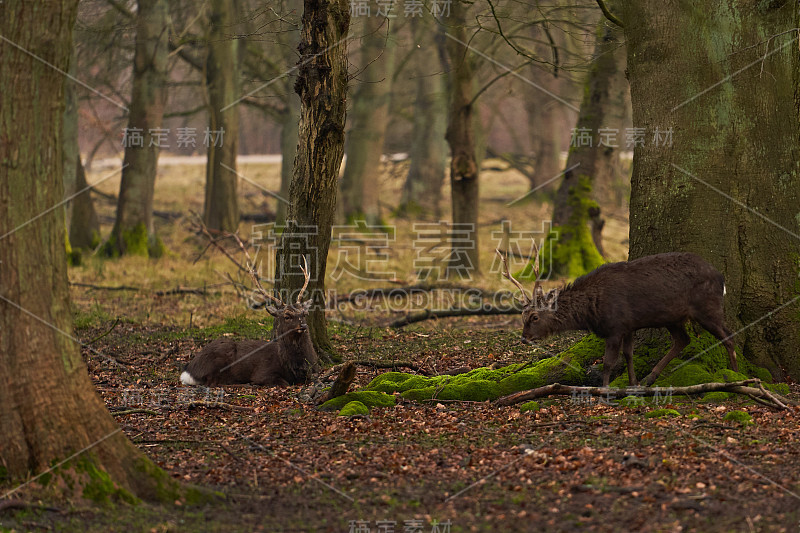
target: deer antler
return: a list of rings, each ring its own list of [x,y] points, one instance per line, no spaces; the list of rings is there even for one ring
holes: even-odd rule
[[[510,275],[507,260],[505,256],[501,253],[499,249],[496,249],[496,253],[500,256],[504,267],[502,274],[505,278],[512,282],[521,292],[523,296],[524,300],[524,305],[530,304],[532,300],[529,299],[524,289],[520,283],[514,277]]]
[[[218,238],[215,238],[199,216],[195,215],[197,225],[205,236],[209,239],[209,245],[212,245],[222,252],[229,260],[241,270],[249,274],[254,283],[256,290],[265,298],[272,301],[277,305],[281,307],[285,305],[283,301],[269,293],[262,285],[258,274],[254,267],[254,264],[238,234],[227,232],[214,232],[222,235]],[[233,238],[245,256],[245,265],[243,266],[224,248],[220,245],[218,241],[225,238]]]
[[[534,253],[533,267],[535,279],[534,284],[533,294],[533,298],[536,299],[537,295],[543,293],[543,290],[541,286],[540,276],[539,261],[539,249],[534,238],[532,238],[532,250]]]
[[[300,268],[303,273],[305,280],[304,284],[299,293],[297,299],[297,303],[301,303],[301,298],[307,287],[309,283],[310,278],[310,274],[308,269],[308,265],[305,256],[302,256],[305,267],[301,265]]]

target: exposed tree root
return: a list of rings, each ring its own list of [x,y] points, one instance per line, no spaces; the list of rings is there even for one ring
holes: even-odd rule
[[[321,404],[329,400],[346,394],[350,386],[356,378],[356,365],[352,362],[346,362],[341,368],[341,370],[338,376],[329,390],[322,394],[316,403]]]

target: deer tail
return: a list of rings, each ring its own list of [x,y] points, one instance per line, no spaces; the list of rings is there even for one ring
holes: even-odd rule
[[[183,371],[180,377],[181,382],[186,385],[192,386],[196,386],[201,384],[187,371]]]

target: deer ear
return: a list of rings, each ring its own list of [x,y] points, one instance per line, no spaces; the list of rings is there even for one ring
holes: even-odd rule
[[[266,307],[265,308],[270,315],[277,318],[281,316],[282,312],[282,310],[274,306],[268,304],[264,306]]]
[[[307,312],[311,307],[313,303],[313,299],[309,299],[301,303],[303,309]]]
[[[557,300],[559,293],[559,289],[553,289],[546,294],[545,300],[545,304],[548,308],[555,309],[557,304]]]

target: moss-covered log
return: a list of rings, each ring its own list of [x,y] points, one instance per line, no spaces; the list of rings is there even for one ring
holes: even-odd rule
[[[479,368],[460,375],[423,376],[407,373],[389,372],[376,377],[364,390],[400,394],[403,398],[414,400],[483,401],[492,400],[518,392],[534,389],[555,383],[578,386],[596,386],[600,384],[600,373],[605,341],[593,335],[588,335],[561,354],[530,363],[510,365],[499,369]],[[712,382],[740,381],[752,378],[768,381],[771,376],[766,369],[757,367],[746,361],[742,361],[739,373],[727,369],[728,359],[727,351],[712,335],[704,331],[690,327],[691,344],[682,352],[681,358],[673,360],[654,384],[660,387],[686,387]],[[655,338],[638,346],[633,357],[637,374],[645,375],[669,349],[669,342]],[[625,373],[612,382],[612,387],[627,387],[627,377]],[[789,392],[785,384],[768,387],[782,393]],[[619,366],[612,375],[619,375],[623,367]]]

